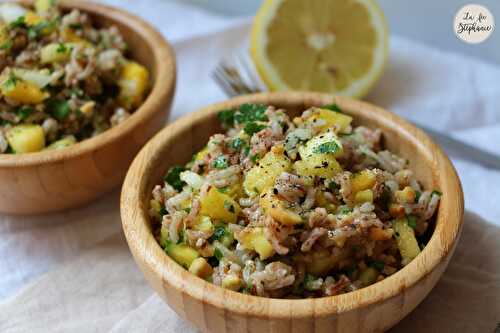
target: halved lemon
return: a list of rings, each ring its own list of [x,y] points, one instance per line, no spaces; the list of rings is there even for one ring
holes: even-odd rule
[[[381,10],[374,0],[264,0],[263,4],[255,17],[251,33],[250,54],[261,77],[270,90],[307,90],[325,92],[356,97],[364,96],[382,74],[388,55],[388,30],[385,18]]]

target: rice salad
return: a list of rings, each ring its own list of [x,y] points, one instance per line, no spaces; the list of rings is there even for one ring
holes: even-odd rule
[[[15,3],[0,3],[0,153],[24,153],[68,147],[77,142],[94,136],[122,122],[141,105],[149,87],[149,73],[145,67],[127,57],[127,46],[116,26],[97,27],[89,15],[78,10],[62,11],[53,0],[36,0],[32,9]]]
[[[383,148],[381,130],[352,125],[352,117],[342,112],[335,104],[310,108],[291,121],[285,110],[266,105],[244,104],[235,109],[221,111],[218,116],[227,133],[212,135],[205,148],[195,154],[192,160],[184,166],[173,166],[167,173],[162,184],[154,187],[150,204],[150,213],[158,242],[171,258],[197,276],[224,288],[252,295],[276,298],[304,298],[337,295],[368,286],[393,274],[413,260],[422,250],[432,231],[432,221],[440,200],[441,192],[423,189],[408,167],[408,161]]]

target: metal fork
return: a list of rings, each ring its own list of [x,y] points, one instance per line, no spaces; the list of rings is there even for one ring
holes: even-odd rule
[[[252,62],[247,53],[237,53],[229,59],[225,59],[219,62],[212,73],[212,77],[225,94],[231,97],[246,94],[261,92],[266,90],[265,86],[259,78],[256,72]],[[418,123],[412,123],[416,126],[423,130],[441,144],[447,153],[457,158],[480,164],[488,168],[500,170],[500,156],[493,154],[454,138],[449,135],[433,129]]]

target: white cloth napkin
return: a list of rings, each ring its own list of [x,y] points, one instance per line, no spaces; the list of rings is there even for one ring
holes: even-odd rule
[[[193,332],[193,328],[166,306],[146,283],[133,261],[122,235],[117,191],[86,207],[66,212],[36,217],[17,217],[0,215],[0,331],[5,332],[106,332]],[[500,154],[500,114],[498,106],[500,68],[463,56],[442,52],[405,39],[394,37],[391,41],[390,62],[385,74],[367,99],[401,115],[455,135],[459,138]],[[454,160],[464,186],[467,213],[463,233],[455,255],[443,277],[425,301],[395,328],[393,332],[492,332],[500,321],[500,237],[500,173],[468,162]],[[172,118],[177,118],[201,106],[226,98],[208,76],[217,60],[240,47],[248,31],[248,20],[219,17],[179,3],[154,0],[106,0],[112,4],[119,5],[147,19],[174,43],[178,61],[178,87]]]

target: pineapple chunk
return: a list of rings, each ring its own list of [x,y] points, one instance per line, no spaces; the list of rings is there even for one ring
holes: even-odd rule
[[[228,275],[224,277],[222,281],[222,286],[223,288],[235,291],[237,291],[241,288],[242,284],[242,282],[240,278],[238,276],[234,275]]]
[[[246,174],[243,186],[247,194],[251,196],[258,194],[271,187],[274,185],[275,180],[281,173],[290,171],[292,166],[290,160],[284,155],[283,150],[278,147],[273,147],[270,152],[269,152]]]
[[[370,189],[366,189],[368,190],[363,190],[356,193],[355,196],[355,203],[359,204],[367,202],[373,202],[373,191]]]
[[[28,124],[21,124],[23,125],[18,125],[12,128],[7,132],[6,137],[9,144],[15,153],[23,153],[36,152],[42,150],[45,145],[45,138],[43,129],[40,125]]]
[[[196,250],[185,244],[178,244],[168,243],[165,249],[168,254],[178,263],[184,267],[188,269],[191,265],[195,259],[199,257],[199,253]]]
[[[239,213],[241,209],[238,203],[228,195],[224,193],[222,193],[214,187],[212,187],[201,201],[201,205],[200,214],[208,216],[214,220],[215,220],[227,223],[236,223]]]
[[[77,142],[76,138],[72,135],[69,135],[59,140],[54,142],[45,148],[44,150],[53,150],[62,149],[73,145]]]
[[[326,122],[325,125],[321,126],[321,130],[324,131],[330,128],[334,128],[335,132],[340,133],[350,133],[350,125],[352,121],[352,117],[342,113],[336,112],[326,109],[316,108],[313,113],[314,114],[305,121],[308,122],[312,122],[318,119]]]
[[[69,60],[72,50],[75,45],[71,43],[50,43],[43,47],[40,52],[40,60],[42,64],[55,63],[63,62]]]
[[[376,282],[378,275],[379,277],[379,272],[375,269],[371,267],[367,267],[366,269],[362,271],[358,279],[362,282],[363,286],[367,286],[372,284]]]
[[[299,175],[308,177],[311,176],[317,176],[323,178],[332,178],[338,173],[342,172],[342,168],[335,158],[329,154],[315,154],[310,156],[305,159],[295,162],[293,166],[295,171]]]
[[[120,92],[118,98],[120,104],[125,108],[129,110],[138,107],[144,99],[144,96],[149,84],[149,74],[147,69],[143,66],[133,61],[129,61],[124,65],[121,73],[121,77],[118,82],[118,86],[120,87]]]
[[[395,233],[396,241],[401,255],[406,263],[412,260],[421,252],[417,241],[415,237],[414,231],[408,224],[408,220],[405,218],[401,218],[393,221],[393,226]]]
[[[55,2],[55,0],[36,0],[34,4],[35,9],[37,13],[43,13],[48,11],[54,6]]]
[[[200,231],[209,233],[214,231],[214,226],[211,220],[208,216],[199,216],[196,220],[196,222],[194,226],[194,229]]]
[[[255,227],[250,232],[243,235],[240,241],[242,245],[246,248],[250,250],[255,250],[259,255],[261,260],[264,260],[270,257],[274,254],[274,250],[269,240],[265,237],[263,229],[260,227]]]
[[[23,104],[38,104],[50,96],[48,93],[42,91],[40,88],[33,84],[22,80],[19,78],[11,76],[10,78],[4,79],[1,85],[1,91],[3,95],[13,100]]]
[[[198,276],[201,278],[205,279],[209,277],[213,272],[212,268],[204,258],[199,257],[199,258],[194,259],[189,267],[189,271],[193,274]]]
[[[398,202],[403,203],[414,203],[416,196],[416,194],[413,188],[409,186],[406,186],[403,190],[399,190],[395,192],[395,196]]]
[[[293,225],[303,223],[302,219],[299,215],[285,207],[285,201],[281,200],[274,194],[272,189],[270,189],[260,196],[260,205],[268,215],[269,214],[272,218],[285,225]]]
[[[351,183],[352,193],[356,193],[363,190],[372,189],[375,184],[376,180],[376,175],[370,170],[364,170],[354,175],[354,176]]]
[[[194,159],[196,161],[200,161],[204,159],[208,153],[208,148],[206,145],[205,147],[196,153]]]
[[[87,47],[91,47],[92,46],[88,41],[81,37],[76,34],[73,29],[69,28],[64,28],[61,33],[61,37],[64,42],[71,43],[78,43],[82,44]]]
[[[24,20],[27,26],[34,26],[41,22],[42,20],[42,18],[33,12],[30,11],[26,13]]]

